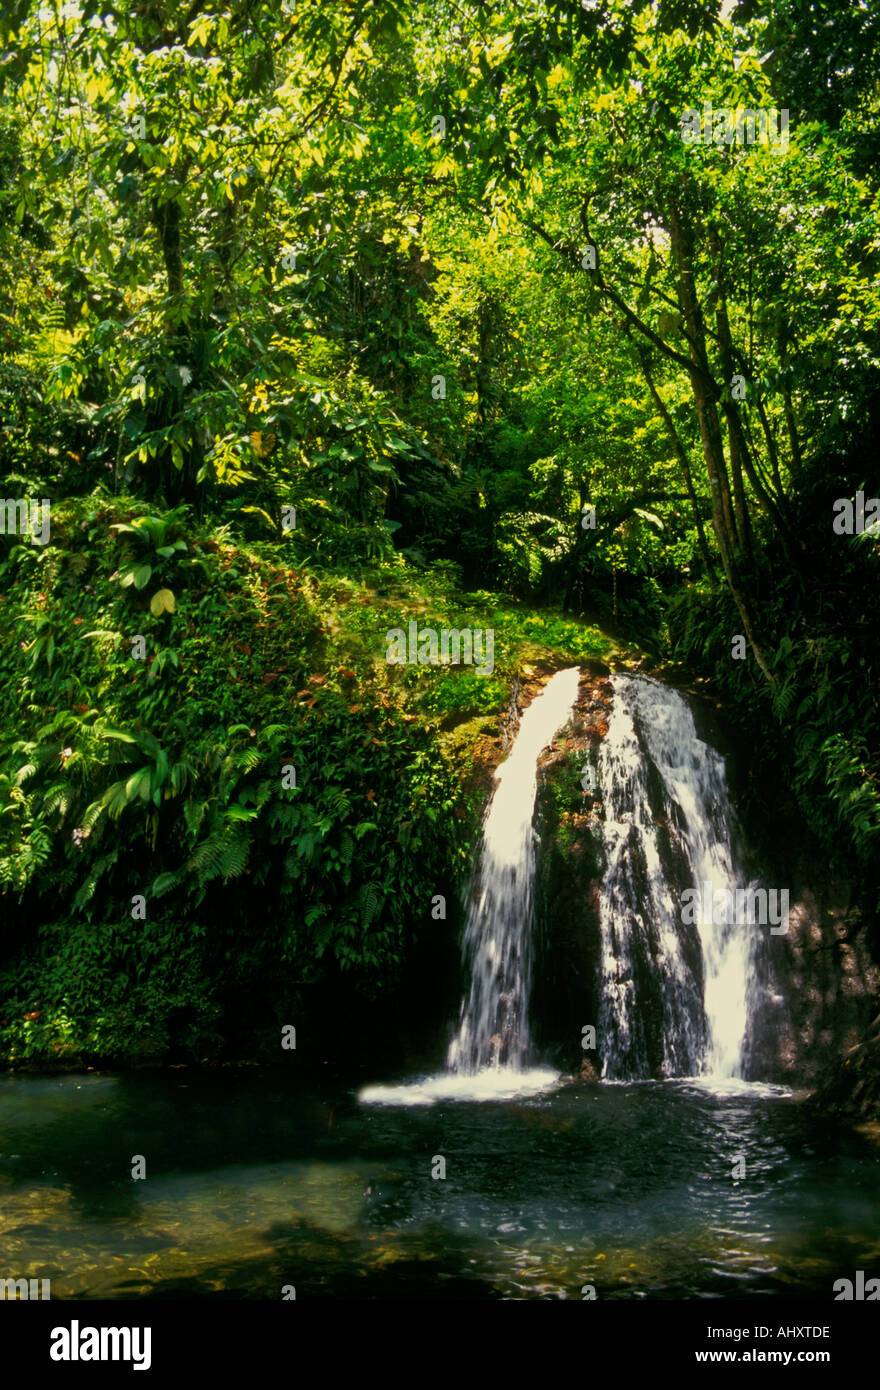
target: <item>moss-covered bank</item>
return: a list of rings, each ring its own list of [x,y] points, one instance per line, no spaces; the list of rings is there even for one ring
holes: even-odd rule
[[[551,613],[533,612],[489,593],[462,594],[450,573],[419,570],[400,559],[342,574],[295,565],[295,546],[238,542],[184,508],[155,514],[131,499],[100,496],[53,506],[49,545],[2,541],[0,631],[7,657],[0,675],[0,877],[6,926],[0,958],[0,1053],[8,1063],[278,1056],[283,1025],[298,1027],[301,1046],[337,1056],[400,1032],[403,1047],[432,1038],[453,1007],[457,983],[457,902],[472,860],[489,770],[501,758],[512,696],[559,663],[614,651],[599,630]],[[494,629],[495,669],[482,675],[471,666],[395,666],[386,662],[386,632],[416,619],[420,626]]]

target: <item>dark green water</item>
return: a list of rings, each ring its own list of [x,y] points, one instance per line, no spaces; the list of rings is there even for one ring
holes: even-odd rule
[[[800,1101],[754,1088],[720,1096],[685,1082],[563,1088],[528,1099],[411,1107],[360,1105],[354,1091],[311,1093],[254,1071],[202,1074],[181,1070],[160,1077],[95,1075],[0,1079],[0,1277],[51,1277],[53,1298],[244,1297],[279,1299],[288,1283],[303,1297],[580,1298],[582,1285],[594,1284],[599,1298],[806,1296],[831,1301],[833,1281],[858,1269],[880,1273],[880,1191],[877,1146],[810,1123]],[[132,1155],[145,1156],[147,1179],[131,1180]],[[435,1156],[446,1158],[446,1179],[430,1176]],[[731,1176],[739,1156],[746,1176]]]

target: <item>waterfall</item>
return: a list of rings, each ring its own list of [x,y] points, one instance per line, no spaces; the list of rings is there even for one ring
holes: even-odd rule
[[[470,903],[463,940],[463,952],[471,983],[462,1004],[458,1030],[448,1050],[447,1065],[451,1071],[471,1076],[490,1066],[521,1071],[529,1058],[530,1044],[528,1017],[531,956],[532,903],[535,859],[535,836],[532,826],[536,794],[538,757],[569,717],[578,692],[579,668],[558,671],[525,711],[510,755],[495,773],[495,788],[484,821],[477,890]]]
[[[734,853],[733,816],[728,798],[723,758],[699,738],[688,705],[678,692],[647,677],[615,674],[609,727],[598,753],[604,867],[599,892],[599,1029],[603,1079],[624,1080],[679,1076],[742,1077],[751,998],[755,990],[756,927],[719,923],[702,909],[704,885],[716,892],[740,887]],[[579,668],[558,671],[524,713],[511,752],[495,774],[463,937],[467,985],[444,1073],[404,1084],[365,1086],[359,1096],[366,1103],[420,1105],[455,1099],[497,1099],[543,1091],[559,1081],[556,1072],[531,1065],[528,1013],[530,995],[536,836],[533,828],[539,755],[570,717],[578,691]],[[692,922],[683,914],[683,894],[695,889],[702,903]]]
[[[749,1003],[754,987],[756,926],[715,922],[703,903],[705,883],[715,891],[734,890],[742,884],[733,860],[733,818],[728,798],[723,758],[698,738],[689,706],[678,692],[650,678],[613,675],[614,698],[608,730],[598,755],[606,865],[600,889],[601,972],[602,976],[599,1028],[604,1077],[611,1079],[705,1074],[721,1078],[741,1078]],[[683,893],[689,888],[701,894],[701,907],[691,926],[683,921]]]

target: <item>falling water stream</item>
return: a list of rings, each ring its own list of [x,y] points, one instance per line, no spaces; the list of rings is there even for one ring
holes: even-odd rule
[[[462,1004],[457,1033],[450,1046],[446,1063],[451,1071],[472,1076],[490,1065],[522,1070],[531,1052],[528,1019],[535,850],[535,835],[532,825],[537,787],[537,759],[570,715],[578,690],[579,669],[573,668],[557,672],[524,713],[512,752],[495,774],[496,785],[484,823],[479,888],[469,908],[462,949],[470,974],[470,989]]]
[[[488,1099],[539,1091],[553,1085],[558,1078],[551,1069],[529,1066],[531,1046],[528,1021],[535,852],[533,822],[539,756],[570,717],[578,689],[580,671],[575,666],[555,673],[525,711],[510,755],[495,772],[495,788],[485,816],[477,878],[471,898],[463,940],[464,963],[471,982],[461,1007],[458,1028],[447,1053],[447,1072],[406,1086],[369,1086],[360,1093],[362,1101],[423,1104],[442,1098]]]
[[[683,900],[685,891],[710,884],[713,892],[725,893],[744,886],[733,858],[733,820],[722,757],[698,737],[690,709],[679,692],[652,679],[617,674],[612,677],[614,697],[608,731],[599,751],[599,771],[605,814],[603,836],[607,863],[599,894],[602,943],[602,1001],[600,1019],[604,1076],[610,1079],[707,1075],[729,1080],[742,1077],[750,998],[754,995],[755,924],[716,921],[701,906],[691,925]]]

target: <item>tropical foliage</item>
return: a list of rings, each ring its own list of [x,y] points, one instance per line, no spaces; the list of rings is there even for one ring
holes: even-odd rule
[[[247,1000],[263,999],[273,1022],[345,977],[366,1001],[399,991],[418,949],[436,950],[433,895],[455,897],[466,877],[480,804],[444,732],[497,717],[526,662],[606,658],[623,643],[712,686],[754,738],[761,775],[787,778],[818,841],[876,904],[880,787],[876,533],[835,534],[834,501],[877,492],[880,24],[866,5],[831,18],[823,5],[742,0],[730,8],[682,0],[641,7],[615,0],[330,0],[320,5],[228,0],[185,6],[167,0],[16,0],[0,18],[0,461],[5,497],[51,500],[49,543],[14,532],[1,537],[0,877],[8,926],[0,957],[5,1045],[11,1055],[205,1046],[263,1029]],[[386,666],[385,632],[413,621],[495,630],[495,671]],[[683,139],[683,117],[707,109],[788,112],[786,139]]]

